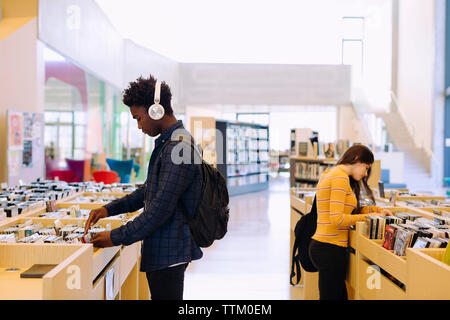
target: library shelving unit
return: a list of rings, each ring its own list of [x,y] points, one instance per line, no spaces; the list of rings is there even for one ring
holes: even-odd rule
[[[140,262],[140,241],[129,246],[118,246],[107,248],[95,248],[92,244],[18,243],[0,243],[0,299],[86,299],[103,300],[108,299],[135,300],[139,299],[148,300],[150,295],[145,273],[139,272]],[[46,207],[41,207],[1,222],[0,229],[2,230],[10,226],[30,220],[34,223],[40,223],[44,226],[53,226],[58,219],[61,225],[77,225],[83,227],[87,219],[70,217],[58,218],[38,217],[46,211]],[[79,192],[71,195],[61,200],[56,203],[57,208],[69,208],[74,205],[81,209],[94,209],[102,206],[106,203],[93,203],[77,202],[77,198],[85,196],[95,196],[96,193]],[[52,264],[57,265],[40,279],[32,279],[20,278],[20,274],[34,264]],[[109,226],[114,229],[135,218],[142,211],[138,211],[122,215],[122,218],[112,217],[102,219],[96,224],[101,227]],[[110,193],[98,193],[98,196],[113,195]],[[119,193],[114,196],[119,197],[128,193]]]
[[[450,299],[450,266],[441,261],[446,249],[428,248],[421,249],[407,248],[405,256],[395,255],[392,250],[385,249],[382,245],[382,240],[370,239],[365,235],[365,222],[358,222],[354,230],[349,230],[349,245],[350,249],[349,264],[346,281],[349,299],[380,300],[446,300]],[[308,193],[313,189],[291,188],[291,253],[294,237],[293,231],[296,223],[302,215],[310,211],[313,195]],[[318,273],[307,272],[302,269],[301,286],[291,287],[291,298],[296,299],[314,300],[319,298],[318,285]],[[424,208],[419,208],[400,205],[394,207],[385,207],[394,213],[399,212],[411,212],[421,215],[426,218],[441,217]],[[304,191],[305,195],[298,196],[299,192]]]
[[[320,176],[328,167],[336,165],[337,160],[333,158],[326,158],[304,157],[298,157],[290,156],[290,187],[315,187],[319,180]]]
[[[338,160],[331,158],[309,157],[296,157],[290,156],[290,187],[310,188],[316,186],[322,173],[328,168],[337,165]],[[372,165],[371,174],[368,181],[369,186],[373,188],[378,187],[378,182],[381,178],[381,167],[380,160],[375,160]]]
[[[269,130],[267,126],[247,123],[222,121],[216,121],[216,129],[221,132],[223,139],[223,143],[216,142],[217,150],[217,169],[227,180],[228,191],[230,196],[251,192],[264,190],[268,188],[269,180],[270,154],[269,156]]]

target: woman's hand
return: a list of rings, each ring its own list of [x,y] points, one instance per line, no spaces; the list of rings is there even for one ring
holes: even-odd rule
[[[376,212],[370,213],[370,215],[377,216],[393,216],[393,213],[389,210],[385,209],[381,209],[381,211],[380,212]]]
[[[381,215],[386,216],[393,216],[393,213],[389,210],[385,209],[381,209]]]

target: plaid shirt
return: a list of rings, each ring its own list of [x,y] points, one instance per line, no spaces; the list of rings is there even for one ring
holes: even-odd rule
[[[166,268],[171,265],[183,262],[188,262],[201,258],[203,254],[200,248],[193,240],[185,214],[193,216],[196,206],[199,202],[202,185],[202,175],[200,165],[192,164],[175,164],[171,158],[172,149],[178,144],[171,143],[160,153],[164,143],[171,139],[172,132],[182,130],[184,135],[191,136],[184,128],[182,122],[178,122],[166,130],[155,142],[155,146],[149,163],[147,179],[144,185],[125,197],[113,201],[105,206],[110,216],[128,212],[132,212],[144,207],[143,212],[133,220],[118,228],[111,231],[111,239],[114,245],[129,245],[138,241],[143,240],[141,251],[141,272],[147,272]]]

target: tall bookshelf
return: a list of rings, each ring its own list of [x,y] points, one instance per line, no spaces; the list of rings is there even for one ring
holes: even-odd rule
[[[255,124],[237,122],[221,121],[216,121],[216,129],[221,132],[223,139],[223,144],[216,141],[217,153],[217,168],[227,180],[228,191],[230,196],[251,192],[264,190],[268,188],[270,163],[269,130],[267,126]]]

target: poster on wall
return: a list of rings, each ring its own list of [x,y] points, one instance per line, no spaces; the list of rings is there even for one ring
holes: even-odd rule
[[[33,127],[34,117],[32,113],[24,113],[23,116],[23,139],[33,139]]]
[[[45,125],[44,118],[44,114],[25,111],[25,112],[14,110],[8,110],[7,117],[8,133],[7,144],[7,157],[8,185],[18,185],[20,179],[25,183],[29,183],[45,175],[44,131]]]
[[[31,140],[24,140],[23,151],[23,156],[22,167],[29,168],[33,166],[33,156],[32,148],[33,144]]]
[[[9,148],[12,149],[22,149],[23,145],[23,119],[22,115],[17,113],[12,113],[8,118],[9,121],[8,126],[9,130],[8,134],[9,138]]]
[[[34,113],[33,114],[33,122],[32,133],[33,147],[38,149],[42,147],[43,147],[44,143],[43,140],[44,118],[42,114]]]

